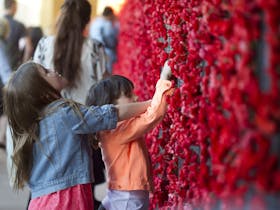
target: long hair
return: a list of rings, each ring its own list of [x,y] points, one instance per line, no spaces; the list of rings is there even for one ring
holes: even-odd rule
[[[4,89],[3,102],[4,100],[4,112],[7,116],[11,130],[14,148],[13,155],[13,167],[15,171],[15,189],[19,189],[23,188],[25,182],[28,181],[32,167],[33,158],[32,157],[32,152],[33,142],[38,139],[38,124],[43,111],[46,106],[52,102],[60,98],[60,93],[51,86],[39,73],[38,69],[43,67],[33,62],[28,62],[21,65],[13,75]]]
[[[133,93],[134,86],[132,82],[127,78],[123,76],[119,75],[113,75],[111,76],[106,78],[97,83],[91,87],[88,93],[86,101],[86,105],[90,106],[91,105],[100,106],[106,104],[116,104],[116,102],[122,94],[128,97],[131,97]]]
[[[80,78],[79,71],[80,73],[80,64],[83,44],[84,40],[83,31],[90,19],[91,9],[90,3],[86,0],[65,0],[65,1],[61,8],[61,13],[58,20],[57,25],[57,30],[54,47],[54,66],[55,70],[61,74],[67,79],[69,83],[69,87],[75,86],[75,81],[78,81]]]

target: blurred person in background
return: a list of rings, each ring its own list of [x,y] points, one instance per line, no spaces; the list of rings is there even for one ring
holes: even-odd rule
[[[17,8],[17,2],[14,0],[4,0],[5,14],[4,18],[5,17],[8,21],[9,22],[10,30],[7,40],[7,52],[9,60],[12,70],[15,70],[22,63],[22,59],[23,53],[20,49],[19,46],[19,40],[24,37],[25,37],[26,33],[26,30],[24,24],[14,19],[14,15],[16,14]]]
[[[116,54],[118,39],[119,27],[119,23],[113,9],[109,6],[106,6],[103,11],[102,16],[98,16],[91,22],[89,30],[89,34],[90,38],[95,39],[102,43],[105,47],[106,59],[107,61],[106,66],[111,75],[112,74],[114,61],[115,63],[117,59],[117,54]],[[93,153],[94,165],[94,169],[95,181],[92,185],[93,194],[94,202],[94,210],[98,209],[98,208],[101,203],[95,198],[94,193],[96,185],[106,182],[104,173],[105,167],[104,162],[103,162],[100,148],[97,148]]]
[[[0,18],[0,68],[0,89],[1,87],[0,96],[0,148],[6,149],[5,148],[6,142],[5,135],[7,123],[7,119],[5,115],[3,115],[2,90],[3,86],[6,84],[9,79],[12,72],[11,67],[8,60],[7,53],[7,42],[6,40],[8,36],[9,30],[9,25],[8,21],[4,18]]]
[[[33,58],[33,55],[40,39],[43,37],[43,32],[41,28],[42,27],[28,27],[26,31],[26,36],[23,40],[22,48],[24,53],[23,54],[23,62],[25,62]]]
[[[91,85],[95,84],[95,83],[108,75],[106,68],[105,52],[102,43],[88,38],[84,36],[84,30],[86,29],[90,19],[91,11],[91,4],[86,0],[65,0],[62,6],[56,27],[56,32],[54,36],[43,37],[39,42],[37,47],[36,47],[33,60],[51,71],[56,71],[64,77],[68,82],[67,86],[62,91],[62,96],[76,101],[83,104],[85,103],[87,93]]]
[[[110,6],[106,6],[103,11],[102,16],[97,17],[91,22],[90,27],[89,33],[90,37],[99,41],[103,43],[105,47],[105,51],[107,56],[108,61],[107,64],[107,68],[112,74],[113,68],[113,64],[116,62],[117,58],[117,47],[118,41],[119,27],[119,23],[117,17],[114,12],[114,11]]]
[[[0,84],[1,88],[0,95],[0,147],[4,149],[6,149],[7,167],[7,171],[9,179],[9,184],[12,189],[13,187],[14,174],[12,174],[12,162],[11,157],[13,150],[13,146],[12,139],[10,131],[8,127],[8,122],[7,117],[3,112],[3,86],[7,84],[12,74],[12,69],[9,63],[9,61],[7,53],[7,38],[10,30],[10,26],[8,21],[5,17],[1,18],[0,19],[0,73]],[[28,207],[27,205],[26,210]]]

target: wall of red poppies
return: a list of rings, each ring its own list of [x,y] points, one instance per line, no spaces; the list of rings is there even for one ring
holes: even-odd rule
[[[241,209],[247,206],[256,209],[274,208],[279,205],[280,179],[280,53],[280,1],[276,0],[173,0],[127,0],[120,14],[121,29],[119,38],[118,59],[114,69],[114,73],[122,74],[130,78],[135,84],[137,93],[143,100],[151,97],[162,66],[165,60],[169,58],[173,73],[177,79],[174,85],[178,87],[170,99],[168,112],[162,123],[147,136],[147,141],[152,158],[155,189],[151,199],[152,204],[151,209],[173,207],[179,209],[194,209],[198,208],[209,209]]]

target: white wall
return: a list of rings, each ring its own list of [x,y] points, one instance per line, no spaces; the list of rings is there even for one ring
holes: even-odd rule
[[[40,24],[40,16],[41,4],[41,0],[17,0],[17,12],[14,18],[24,23],[26,27],[31,26],[39,26]],[[4,0],[0,0],[0,16],[3,16],[4,14]]]
[[[43,0],[21,0],[17,0],[18,5],[18,9],[14,19],[16,19],[24,23],[26,27],[31,26],[36,26],[40,25],[40,21],[41,17],[40,15],[41,7],[41,3]],[[110,6],[114,9],[117,14],[121,8],[122,4],[126,1],[124,0],[96,0],[98,1],[97,6],[97,15],[101,14],[105,6]],[[0,0],[0,16],[4,16],[4,0]],[[48,1],[50,0],[45,0],[43,1]]]

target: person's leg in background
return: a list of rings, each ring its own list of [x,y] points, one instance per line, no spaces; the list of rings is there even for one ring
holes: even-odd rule
[[[105,182],[105,176],[104,171],[105,167],[104,163],[102,159],[101,149],[99,148],[93,151],[93,162],[94,178],[95,182],[92,185],[92,191],[94,203],[94,210],[98,210],[99,205],[100,207],[101,202],[97,200],[96,199],[94,192],[96,184],[97,185]]]

